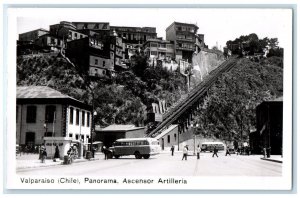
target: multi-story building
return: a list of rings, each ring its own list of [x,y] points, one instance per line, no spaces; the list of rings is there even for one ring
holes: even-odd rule
[[[19,35],[19,41],[30,41],[34,42],[37,39],[43,35],[48,34],[49,34],[49,31],[41,28],[39,29],[27,32],[20,34]]]
[[[175,48],[175,52],[174,52],[176,60],[185,59],[189,61],[190,62],[192,62],[192,56],[195,50],[196,36],[198,28],[198,26],[193,24],[183,23],[177,22],[173,22],[166,30],[166,40],[169,40],[174,42]]]
[[[147,57],[152,59],[154,58],[159,60],[163,60],[166,59],[170,60],[175,58],[174,53],[174,42],[160,39],[148,39],[143,45],[144,52],[147,56]]]
[[[74,25],[70,22],[64,21],[62,21],[58,24],[50,25],[50,34],[54,36],[63,40],[69,41],[84,38],[88,36],[76,30],[76,26]]]
[[[72,22],[72,23],[76,28],[78,30],[88,29],[96,31],[102,30],[105,31],[105,30],[108,31],[110,30],[110,24],[107,22]]]
[[[52,51],[57,51],[65,46],[64,41],[60,39],[48,34],[45,34],[36,39],[34,43],[36,44],[34,45],[41,47],[39,48],[44,49]]]
[[[91,136],[91,106],[90,106],[51,88],[46,86],[25,86],[23,87],[17,87],[16,129],[16,143],[20,145],[26,145],[31,147],[36,145],[40,145],[44,143],[44,138],[47,137],[66,138],[70,140],[76,140],[84,143],[88,143],[88,141]]]
[[[66,45],[68,45],[66,53],[67,57],[72,61],[79,65],[82,71],[92,76],[100,76],[111,75],[114,71],[114,59],[111,59],[112,55],[113,55],[110,50],[110,46],[102,40],[96,38],[90,37],[80,39],[71,41]]]
[[[148,40],[149,39],[153,39],[157,38],[156,28],[154,27],[134,27],[116,26],[110,26],[110,30],[112,35],[114,31],[117,33],[118,37],[121,37],[124,41],[124,43],[133,44],[142,44]]]

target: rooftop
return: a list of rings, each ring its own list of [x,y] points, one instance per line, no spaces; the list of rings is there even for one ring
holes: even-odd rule
[[[56,90],[46,86],[19,86],[18,85],[16,94],[17,100],[17,104],[60,104],[73,105],[77,107],[83,108],[87,110],[91,110],[92,108],[91,106],[78,100],[74,98],[64,94]]]
[[[179,126],[177,125],[169,125],[171,126],[162,132],[162,133],[155,137],[157,139],[159,139],[164,136],[177,127]]]
[[[199,27],[195,24],[188,23],[178,22],[174,21],[173,23],[166,28],[166,31],[171,27],[174,25],[183,25],[192,26],[196,28],[198,31]]]
[[[113,124],[115,125],[111,125],[105,128],[101,129],[101,131],[129,131],[133,130],[144,129],[144,127],[137,127],[134,125],[121,125]]]
[[[77,100],[67,95],[62,94],[62,93],[51,88],[46,86],[21,86],[17,87],[17,98],[68,98]]]

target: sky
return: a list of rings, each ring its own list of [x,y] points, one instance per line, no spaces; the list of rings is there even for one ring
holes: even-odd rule
[[[165,38],[165,30],[173,21],[196,24],[199,28],[197,33],[205,35],[205,43],[211,48],[217,46],[223,48],[228,40],[233,40],[242,35],[247,35],[251,33],[256,33],[259,38],[269,37],[270,38],[278,38],[280,46],[284,47],[289,41],[288,37],[291,37],[291,11],[287,9],[222,9],[192,8],[133,8],[129,9],[121,8],[67,8],[63,9],[59,8],[16,8],[17,20],[17,34],[40,28],[49,29],[49,25],[55,24],[61,21],[77,21],[100,22],[108,22],[113,26],[156,27],[157,36]]]

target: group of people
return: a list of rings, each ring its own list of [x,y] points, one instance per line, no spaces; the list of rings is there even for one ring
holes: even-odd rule
[[[185,160],[183,159],[187,160],[188,152],[188,145],[187,145],[183,147],[183,155],[182,160]],[[197,147],[197,159],[200,159],[200,155],[201,149],[199,144]],[[174,153],[175,148],[173,144],[171,147],[171,154],[173,157]]]
[[[182,160],[185,160],[183,159],[187,160],[188,152],[188,145],[187,145],[183,147],[183,155]],[[200,155],[201,149],[200,145],[198,145],[196,150],[197,156],[197,160],[201,159],[200,158]],[[212,157],[216,156],[217,158],[218,156],[218,148],[215,146],[213,150],[213,154]],[[230,155],[229,147],[227,145],[226,149],[226,153],[225,156]],[[174,146],[171,146],[171,154],[173,157],[175,148]]]

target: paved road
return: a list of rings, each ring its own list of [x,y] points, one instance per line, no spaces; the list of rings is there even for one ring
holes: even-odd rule
[[[224,153],[219,153],[219,157],[212,158],[212,153],[201,153],[201,159],[197,161],[196,156],[189,156],[187,161],[181,161],[182,153],[177,153],[173,156],[167,153],[163,153],[158,155],[150,157],[150,159],[136,159],[132,156],[124,157],[117,159],[104,160],[102,155],[99,154],[100,160],[79,163],[75,163],[71,165],[63,165],[48,167],[23,170],[18,171],[17,174],[24,175],[62,175],[66,176],[70,175],[75,176],[281,176],[282,172],[282,164],[263,160],[260,159],[261,156],[242,156],[238,155],[225,156]]]

